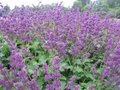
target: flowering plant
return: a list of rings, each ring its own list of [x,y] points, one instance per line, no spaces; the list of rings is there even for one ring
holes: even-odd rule
[[[8,90],[102,90],[106,89],[113,90],[113,88],[120,85],[120,61],[119,56],[120,50],[120,22],[113,20],[109,17],[102,17],[99,15],[90,11],[79,12],[79,9],[70,9],[66,11],[58,4],[53,7],[48,9],[47,7],[42,8],[38,7],[30,7],[28,6],[16,7],[9,12],[4,12],[0,18],[0,83],[1,89]],[[108,87],[109,84],[112,87]],[[0,9],[4,10],[3,8]]]

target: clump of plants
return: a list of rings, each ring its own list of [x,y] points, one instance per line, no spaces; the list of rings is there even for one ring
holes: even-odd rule
[[[44,8],[24,6],[20,7],[16,7],[9,12],[5,13],[4,12],[0,18],[0,82],[1,90],[61,90],[113,90],[115,87],[120,85],[120,55],[119,57],[120,49],[120,22],[113,20],[109,17],[101,17],[101,15],[87,11],[82,12],[78,9],[70,9],[65,11],[61,6],[58,4],[51,8],[45,7]]]

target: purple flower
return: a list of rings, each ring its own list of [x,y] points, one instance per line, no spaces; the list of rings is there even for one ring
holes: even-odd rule
[[[53,83],[53,85],[54,89],[61,88],[61,83],[59,79],[55,79]]]
[[[8,70],[4,68],[4,70],[3,68],[0,72],[1,75],[5,76],[5,75],[8,71]]]
[[[37,78],[38,74],[38,66],[36,66],[34,70],[34,72],[32,76],[34,79]]]
[[[47,84],[46,86],[46,90],[54,90],[53,85],[51,84]]]
[[[30,89],[31,90],[40,90],[40,88],[37,83],[33,78],[32,80],[28,82],[28,86]]]
[[[59,70],[60,66],[59,68],[60,59],[59,56],[55,56],[52,63],[54,71],[55,70]]]
[[[0,68],[3,68],[3,64],[0,63]]]
[[[24,88],[22,84],[20,83],[15,83],[15,86],[17,90],[24,90]]]
[[[79,90],[80,86],[78,85],[77,85],[72,89],[75,90]]]
[[[22,63],[23,58],[19,53],[14,50],[13,50],[11,54],[10,61],[11,67],[16,68],[20,68],[20,69],[24,67],[23,61]]]
[[[93,76],[96,76],[97,73],[96,68],[97,67],[92,67],[92,72]]]
[[[28,76],[26,71],[25,71],[22,70],[18,72],[18,74],[21,79],[21,80],[23,83],[27,83],[28,81]]]
[[[89,90],[95,90],[96,85],[95,87],[95,85],[90,85],[89,88]]]
[[[56,79],[60,77],[61,75],[59,71],[58,71],[54,72],[55,73],[51,76],[55,79]]]
[[[48,74],[46,75],[45,76],[45,81],[48,81],[52,79],[52,76]]]
[[[74,82],[76,78],[76,76],[72,76],[68,82],[66,86],[66,90],[72,89],[71,88],[71,87]]]
[[[57,64],[54,64],[53,66],[54,70],[59,70],[60,68],[61,67]]]
[[[105,67],[103,73],[102,74],[103,79],[104,78],[110,75],[110,67]]]
[[[23,54],[27,55],[25,56],[30,56],[30,52],[24,47],[22,47],[22,50]]]
[[[46,63],[44,64],[43,65],[43,69],[42,67],[43,71],[43,74],[48,74],[49,73],[48,66]]]
[[[53,60],[53,65],[55,65],[60,63],[60,59],[59,56],[55,56]]]

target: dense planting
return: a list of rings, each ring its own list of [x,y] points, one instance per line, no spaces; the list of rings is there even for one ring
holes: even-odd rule
[[[63,10],[63,9],[59,4],[51,8],[43,7],[44,8],[36,7],[16,7],[11,11],[7,13],[1,5],[1,9],[3,12],[0,18],[0,82],[1,90],[61,90],[114,90],[115,87],[120,85],[120,22],[110,18],[111,17],[103,17],[89,11],[80,12],[78,9]]]

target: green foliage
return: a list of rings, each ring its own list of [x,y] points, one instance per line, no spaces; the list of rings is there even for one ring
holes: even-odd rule
[[[119,7],[120,5],[120,0],[107,0],[107,3],[111,9],[112,8]]]
[[[110,14],[111,16],[115,18],[115,17],[118,18],[120,17],[120,13],[119,15],[120,9],[119,11],[120,4],[120,0],[97,0],[94,5],[93,10],[93,11],[102,13],[104,15]]]
[[[120,8],[119,6],[116,10],[116,17],[119,18],[120,18]]]
[[[86,7],[90,2],[90,0],[76,0],[73,5],[73,8],[79,8],[81,10],[86,9],[83,7]]]
[[[2,36],[0,36],[0,58],[1,62],[5,65],[3,66],[9,67],[9,63],[8,65],[9,62],[8,59],[10,55],[10,51],[7,43],[4,41]]]
[[[100,79],[99,81],[99,77],[95,77],[93,76],[92,69],[91,69],[95,63],[96,62],[98,61],[102,63],[96,67],[97,72],[97,76],[102,72],[103,68],[102,60],[103,58],[103,54],[101,53],[97,53],[95,56],[97,57],[91,56],[82,60],[81,57],[67,56],[62,57],[61,60],[60,67],[61,65],[60,71],[62,75],[62,77],[60,79],[62,83],[62,90],[64,90],[66,84],[69,79],[72,75],[76,75],[77,77],[75,84],[79,83],[80,85],[80,90],[88,90],[89,86],[93,84],[97,85],[96,86],[96,90],[111,90],[111,88],[111,87],[105,87],[103,81],[102,83]],[[42,90],[44,90],[46,84],[44,82],[44,77],[42,73],[42,64],[46,62],[47,62],[50,67],[52,67],[51,64],[51,62],[53,58],[56,54],[55,52],[49,52],[45,51],[42,47],[42,45],[39,39],[37,38],[36,38],[31,42],[33,43],[24,43],[24,47],[26,47],[26,48],[31,55],[29,57],[24,55],[24,61],[27,67],[27,70],[30,77],[31,77],[34,72],[34,68],[37,66],[39,66],[40,67],[38,72],[38,76],[37,79],[36,79]],[[8,45],[1,39],[2,41],[2,48],[0,53],[2,53],[2,57],[1,58],[5,60],[10,56],[10,53]],[[15,40],[16,43],[17,41],[17,44],[16,44],[18,48],[21,48],[21,44],[20,42]],[[6,67],[8,67],[8,61],[5,61],[3,62]],[[19,52],[22,53],[22,51]],[[110,89],[106,89],[109,88],[110,88]],[[1,88],[0,90],[2,90]]]
[[[105,3],[99,3],[99,1],[95,8],[97,10],[95,11],[99,11],[108,12],[109,10],[109,6]]]
[[[73,8],[80,8],[80,10],[83,6],[81,1],[75,1],[73,5]]]
[[[9,48],[7,44],[4,44],[2,48],[1,49],[1,53],[2,53],[5,58],[6,56],[6,58],[10,56],[10,52]]]

